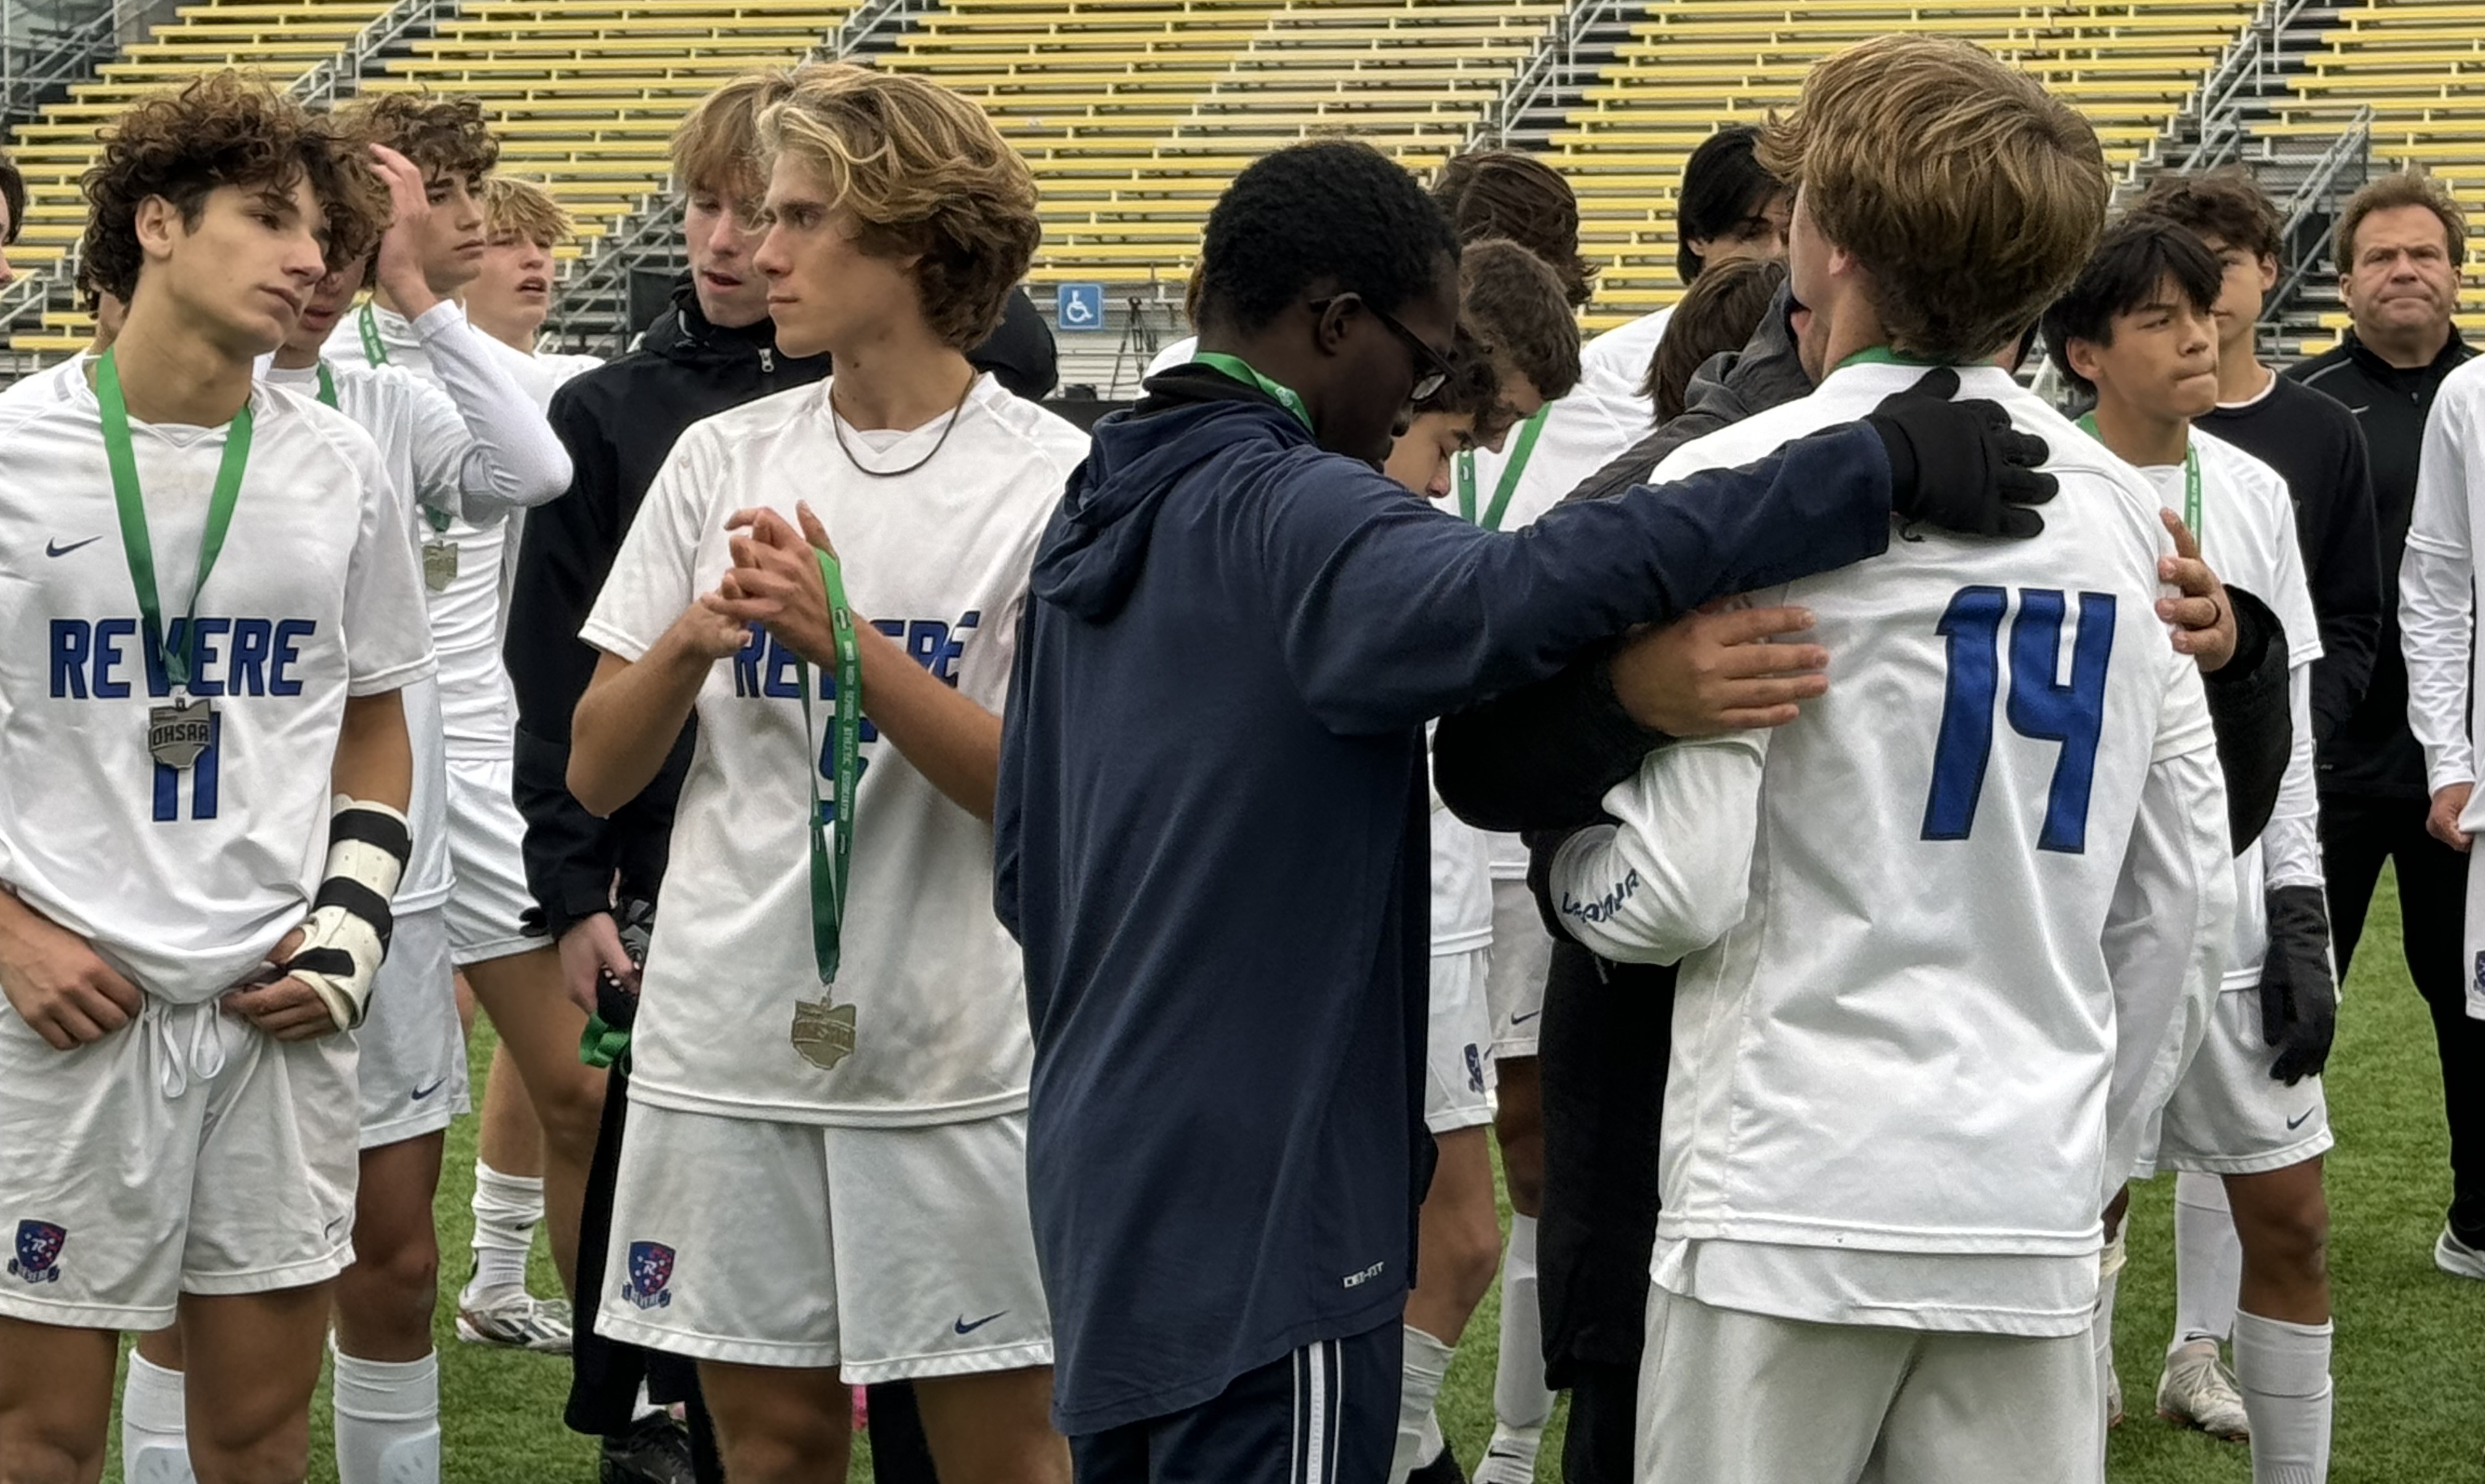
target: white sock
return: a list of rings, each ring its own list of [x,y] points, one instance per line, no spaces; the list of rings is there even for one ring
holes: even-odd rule
[[[2235,1374],[2252,1428],[2251,1443],[2253,1484],[2325,1484],[2328,1470],[2334,1402],[2330,1366],[2333,1342],[2333,1325],[2307,1326],[2238,1312],[2234,1328]]]
[[[1500,1323],[1494,1390],[1495,1426],[1485,1461],[1481,1461],[1473,1476],[1478,1484],[1531,1480],[1543,1428],[1552,1411],[1553,1395],[1543,1383],[1544,1364],[1536,1263],[1538,1222],[1533,1218],[1514,1212],[1501,1271]]]
[[[2242,1266],[2242,1250],[2221,1177],[2187,1170],[2177,1175],[2175,1190],[2175,1326],[2169,1352],[2204,1340],[2225,1343],[2232,1335]]]
[[[436,1354],[412,1362],[381,1362],[339,1354],[334,1355],[335,1444],[340,1484],[439,1484],[440,1449],[438,1361]]]
[[[2109,1426],[2112,1420],[2113,1325],[2119,1275],[2125,1264],[2124,1236],[2120,1231],[2100,1252],[2100,1278],[2098,1298],[2092,1314],[2091,1334],[2101,1415]]]
[[[1404,1484],[1412,1470],[1431,1463],[1440,1447],[1440,1435],[1434,1415],[1434,1406],[1455,1355],[1455,1349],[1426,1332],[1409,1325],[1405,1328],[1400,1417],[1396,1446],[1389,1476],[1391,1484]]]
[[[525,1288],[528,1259],[535,1229],[544,1219],[543,1180],[506,1175],[478,1162],[472,1201],[474,1271],[461,1298],[470,1304],[493,1293]]]
[[[128,1484],[196,1484],[186,1448],[184,1373],[155,1365],[132,1351],[123,1392],[121,1433],[124,1478]]]

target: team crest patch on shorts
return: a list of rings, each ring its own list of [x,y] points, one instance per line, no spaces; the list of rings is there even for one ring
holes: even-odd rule
[[[7,1263],[7,1273],[31,1284],[58,1281],[61,1275],[58,1260],[66,1242],[66,1229],[54,1223],[23,1219],[17,1225],[14,1244],[15,1256]]]
[[[620,1293],[625,1300],[643,1309],[669,1305],[673,1295],[668,1290],[675,1262],[675,1249],[658,1243],[641,1241],[630,1243],[627,1254],[628,1277]]]
[[[1464,1048],[1464,1057],[1470,1091],[1483,1092],[1485,1087],[1479,1049],[1475,1043],[1467,1043]]]

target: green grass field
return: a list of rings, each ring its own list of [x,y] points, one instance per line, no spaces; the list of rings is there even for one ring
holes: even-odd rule
[[[2348,991],[2329,1094],[2340,1143],[2328,1165],[2337,1320],[2335,1441],[2332,1478],[2338,1484],[2434,1484],[2484,1480],[2485,1286],[2443,1277],[2429,1261],[2448,1187],[2436,1056],[2428,1020],[2398,961],[2395,900],[2384,890]],[[452,1334],[453,1291],[464,1274],[474,1128],[471,1118],[454,1129],[438,1213],[444,1258],[443,1305],[435,1328],[444,1360],[445,1478],[458,1484],[593,1480],[594,1449],[559,1423],[567,1374],[562,1360],[465,1347]],[[2132,1415],[2112,1441],[2110,1476],[2117,1484],[2250,1484],[2248,1450],[2162,1424],[2149,1407],[2163,1345],[2171,1324],[2171,1179],[2138,1188],[2131,1220],[2130,1264],[2122,1280],[2116,1346]],[[1475,1318],[1441,1399],[1441,1417],[1460,1456],[1472,1464],[1489,1433],[1497,1290]],[[314,1415],[314,1481],[334,1481],[324,1391]],[[1558,1478],[1559,1413],[1538,1476]],[[538,1251],[536,1291],[553,1292],[551,1265]],[[854,1480],[870,1479],[866,1445],[859,1448]],[[487,1031],[474,1048],[478,1078],[490,1051]]]

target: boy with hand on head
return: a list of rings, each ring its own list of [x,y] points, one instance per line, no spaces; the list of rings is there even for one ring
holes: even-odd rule
[[[322,276],[369,251],[385,210],[355,148],[264,87],[227,71],[141,101],[113,127],[90,175],[84,260],[96,287],[128,302],[128,321],[85,386],[0,409],[12,472],[0,507],[13,548],[51,547],[0,599],[0,628],[43,635],[48,664],[0,665],[0,1228],[14,1232],[14,1255],[0,1292],[0,1476],[92,1480],[101,1470],[121,1331],[154,1332],[179,1320],[189,1359],[187,1462],[205,1484],[306,1474],[308,1419],[336,1278],[353,1259],[356,1041],[392,932],[391,900],[407,861],[412,759],[400,692],[433,673],[405,506],[367,433],[312,398],[253,383],[254,360],[281,346]]]
[[[2089,256],[2111,189],[2094,134],[2076,112],[1979,48],[1944,38],[1888,37],[1845,50],[1811,70],[1794,113],[1763,134],[1761,158],[1797,188],[1790,264],[1799,349],[1818,390],[1675,452],[1659,476],[1738,465],[1927,375],[1955,376],[2046,444],[2062,486],[2038,536],[2012,546],[1928,535],[1876,562],[1752,596],[1807,610],[1842,678],[1787,726],[1659,750],[1604,800],[1618,821],[1572,837],[1551,862],[1550,896],[1570,934],[1607,960],[1679,962],[1636,1465],[1641,1477],[1711,1481],[2029,1479],[2089,1484],[2103,1471],[2089,1336],[2105,1197],[2120,1183],[2168,1041],[2198,1022],[2192,981],[2216,956],[2230,907],[2219,763],[2198,667],[2165,644],[2160,564],[2174,558],[2154,494],[2002,371],[2030,321]]]

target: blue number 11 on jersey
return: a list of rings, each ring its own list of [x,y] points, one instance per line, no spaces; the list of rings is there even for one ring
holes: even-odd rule
[[[2106,681],[2116,622],[2116,599],[2109,593],[2082,592],[2069,680],[2057,681],[2067,598],[2062,590],[2023,589],[2010,626],[2010,679],[2006,715],[2013,730],[2030,739],[2059,742],[2060,751],[2046,799],[2037,848],[2074,854],[2084,851],[2095,756],[2102,729]],[[2001,587],[1970,586],[1955,592],[1936,629],[1947,641],[1948,680],[1922,835],[1927,840],[1965,840],[1972,833],[1993,742],[2002,630],[2010,595]]]

